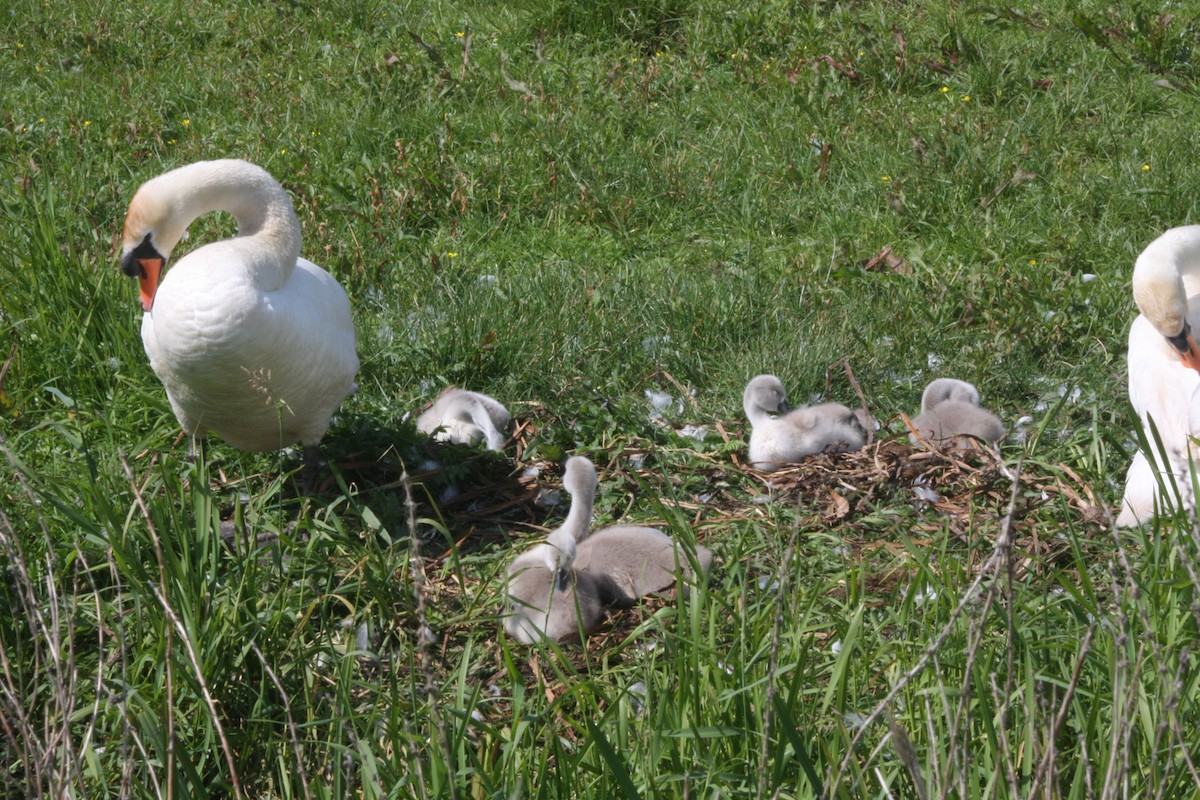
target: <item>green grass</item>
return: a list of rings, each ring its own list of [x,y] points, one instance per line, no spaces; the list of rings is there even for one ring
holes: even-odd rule
[[[721,4],[704,0],[580,3],[48,3],[14,0],[0,18],[0,362],[12,355],[0,384],[0,794],[12,797],[1186,797],[1197,783],[1197,537],[1186,523],[1112,534],[1099,507],[1115,507],[1134,440],[1123,375],[1132,259],[1164,227],[1196,221],[1198,18],[1190,8],[1051,1],[1035,7],[890,2]],[[341,279],[355,307],[363,390],[344,404],[324,445],[335,476],[313,500],[294,499],[294,456],[243,454],[214,441],[207,463],[193,464],[140,345],[137,295],[116,265],[123,212],[141,181],[191,160],[241,156],[268,168],[290,192],[305,231],[304,253]],[[1028,440],[1002,448],[1019,488],[995,472],[944,474],[949,511],[918,505],[904,482],[869,487],[854,476],[796,495],[744,471],[741,389],[754,373],[778,373],[797,402],[856,397],[845,363],[890,434],[934,376],[970,379],[1007,422],[1031,415]],[[525,495],[556,486],[555,460],[585,452],[602,470],[598,518],[658,525],[717,553],[717,568],[690,596],[620,612],[583,646],[524,648],[499,634],[505,563],[564,509],[543,510]],[[528,426],[506,459],[434,450],[405,419],[448,382],[497,395]],[[192,226],[191,243],[230,234],[231,220],[215,216]],[[652,421],[647,389],[669,392],[679,404]],[[706,427],[703,443],[678,434],[685,423]]]

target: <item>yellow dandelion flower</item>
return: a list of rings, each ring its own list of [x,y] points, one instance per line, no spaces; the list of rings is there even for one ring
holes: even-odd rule
[[[168,145],[172,145],[176,144],[176,139],[173,139],[173,138],[168,140]]]
[[[960,100],[964,103],[970,102],[972,98],[971,97],[970,95],[963,95]]]
[[[452,259],[457,257],[458,253],[454,251],[449,251],[451,252],[447,252],[447,257]]]
[[[458,38],[462,38],[466,35],[464,31],[458,31],[453,35]]]
[[[1151,169],[1151,165],[1147,163],[1142,165],[1141,169],[1143,172],[1148,171]]]
[[[83,124],[85,128],[91,125],[91,120],[85,120]]]
[[[1030,259],[1029,264],[1032,266],[1037,266],[1038,262],[1036,259]]]
[[[881,177],[881,181],[884,182],[890,182],[892,178],[888,175],[884,175],[882,176]]]
[[[949,87],[945,86],[941,86],[939,90],[940,93],[945,94],[949,92]]]
[[[184,118],[182,122],[183,127],[189,127],[190,125],[190,119]]]
[[[285,148],[281,148],[280,150],[280,154],[282,155],[287,153],[287,149]]]
[[[45,123],[45,119],[44,117],[40,117],[39,119],[39,123]]]

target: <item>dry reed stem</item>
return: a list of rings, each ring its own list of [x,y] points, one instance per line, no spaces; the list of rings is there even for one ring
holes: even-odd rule
[[[405,466],[401,474],[400,482],[405,491],[405,505],[411,545],[410,565],[418,628],[416,635],[418,663],[422,672],[423,686],[429,706],[430,714],[435,724],[439,745],[444,755],[448,773],[447,780],[451,800],[456,800],[458,794],[454,766],[455,760],[449,746],[444,720],[440,712],[440,693],[437,682],[432,657],[428,647],[432,642],[432,630],[429,625],[426,611],[427,601],[427,580],[417,525],[416,506],[412,491],[412,484]]]
[[[762,741],[760,749],[760,767],[756,797],[760,800],[765,796],[769,747],[774,717],[773,706],[777,690],[776,677],[779,651],[781,646],[781,633],[784,622],[784,600],[790,597],[790,575],[800,533],[799,517],[798,516],[779,568],[778,586],[776,588],[775,610],[771,632],[771,643],[768,664],[767,681],[764,700]]]
[[[204,677],[203,669],[188,632],[167,598],[165,564],[160,538],[144,500],[142,492],[123,453],[119,452],[120,461],[140,512],[148,527],[154,546],[160,574],[160,585],[150,587],[160,605],[180,637],[218,736],[229,773],[235,797],[242,798],[240,783],[232,750],[222,724],[219,709]],[[171,638],[168,634],[166,661],[168,668],[168,799],[173,796],[173,751],[174,745],[173,700],[171,690],[173,683],[169,669],[172,661]]]
[[[916,664],[910,668],[859,725],[835,774],[827,780],[821,796],[831,798],[830,787],[839,783],[854,756],[858,745],[871,725],[885,713],[897,695],[929,665],[950,635],[958,620],[974,600],[985,578],[996,568],[1004,565],[1011,547],[1012,524],[1003,524],[993,551],[961,598],[945,624],[925,650]],[[1014,477],[1006,523],[1010,523],[1016,504],[1020,482],[1020,462],[1018,462]]]

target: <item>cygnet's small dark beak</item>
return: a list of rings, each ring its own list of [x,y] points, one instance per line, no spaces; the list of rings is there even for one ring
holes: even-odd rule
[[[556,574],[556,591],[566,591],[569,587],[571,570],[567,569],[559,569]]]

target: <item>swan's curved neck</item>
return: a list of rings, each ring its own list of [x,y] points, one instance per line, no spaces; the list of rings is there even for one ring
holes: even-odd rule
[[[1133,293],[1139,309],[1156,328],[1167,337],[1181,332],[1187,312],[1187,297],[1200,292],[1200,226],[1186,226],[1169,230],[1151,243],[1137,258],[1133,276]]]
[[[157,244],[168,254],[193,220],[212,211],[224,211],[234,215],[238,226],[238,238],[250,238],[262,244],[261,255],[256,264],[260,269],[282,269],[282,279],[286,280],[300,255],[301,241],[300,229],[289,196],[265,170],[236,159],[195,163],[163,175],[144,185],[147,203],[160,203],[170,210],[167,225],[162,226]]]

